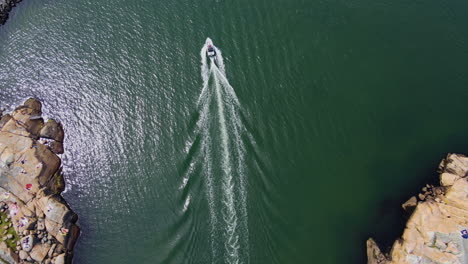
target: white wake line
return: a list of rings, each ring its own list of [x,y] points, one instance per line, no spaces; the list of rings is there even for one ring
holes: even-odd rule
[[[206,45],[201,49],[201,75],[203,82],[203,87],[197,102],[200,112],[200,118],[196,125],[202,135],[202,145],[206,170],[206,175],[211,223],[213,224],[211,237],[213,257],[218,256],[217,246],[219,246],[220,238],[216,233],[221,227],[223,232],[226,263],[237,264],[243,262],[240,257],[242,243],[242,255],[249,256],[248,230],[246,200],[245,177],[243,164],[245,150],[240,135],[243,130],[242,121],[238,115],[240,104],[235,92],[226,77],[221,52],[218,48],[216,57],[218,68],[213,59],[207,60]],[[212,167],[213,159],[211,149],[210,121],[211,117],[210,106],[214,103],[212,99],[216,100],[215,104],[219,124],[221,155],[221,166],[222,172],[220,197],[216,197]],[[215,199],[219,201],[221,199],[222,208],[220,213],[215,207]],[[237,209],[236,194],[238,187],[240,192],[240,208]],[[240,186],[236,186],[233,177],[239,173]],[[238,223],[238,213],[242,213],[242,221]],[[229,147],[233,147],[234,156],[232,156]],[[241,230],[246,230],[246,234],[238,234]],[[212,77],[214,86],[209,84]],[[230,142],[232,137],[236,142]],[[221,220],[224,224],[217,221]]]
[[[234,100],[237,105],[239,105],[240,104],[233,88],[230,84],[225,75],[219,69],[215,67],[215,71],[217,72],[219,77],[220,77],[221,81],[224,85],[226,88],[226,89],[230,96],[229,98]]]
[[[222,184],[224,192],[223,195],[223,202],[227,209],[227,215],[223,215],[223,218],[228,226],[226,233],[227,233],[228,242],[225,246],[229,255],[234,258],[238,258],[238,251],[239,247],[238,242],[238,236],[236,235],[237,223],[237,214],[234,202],[234,186],[232,176],[231,162],[230,158],[228,137],[223,103],[222,102],[220,86],[215,74],[215,78],[216,96],[218,109],[219,121],[221,131],[221,135],[223,155],[222,166],[225,176]]]

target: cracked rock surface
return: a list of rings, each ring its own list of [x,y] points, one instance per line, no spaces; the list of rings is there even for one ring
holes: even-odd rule
[[[451,264],[459,264],[468,263],[468,157],[458,154],[450,154],[441,163],[439,167],[440,175],[440,186],[427,185],[423,187],[413,212],[407,223],[401,239],[397,240],[388,254],[383,254],[372,238],[367,241],[368,264],[434,264],[438,263]],[[410,203],[414,204],[417,199],[412,197]]]
[[[16,108],[12,113],[1,116],[0,121],[0,214],[4,215],[8,222],[5,228],[13,228],[14,235],[4,233],[4,237],[0,234],[0,262],[13,263],[71,263],[73,252],[73,248],[80,232],[76,224],[77,216],[69,207],[60,194],[64,189],[64,181],[61,172],[61,159],[56,155],[64,152],[62,144],[64,136],[62,125],[54,120],[43,121],[41,114],[42,107],[40,102],[34,99],[28,99],[24,104]]]

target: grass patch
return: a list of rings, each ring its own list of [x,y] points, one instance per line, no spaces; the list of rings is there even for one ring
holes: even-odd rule
[[[16,244],[19,239],[20,239],[18,235],[14,229],[13,226],[8,228],[6,233],[7,234],[3,235],[5,226],[9,225],[12,222],[10,221],[6,222],[7,218],[7,213],[5,212],[0,212],[0,221],[1,219],[0,228],[0,238],[3,242],[3,238],[7,236],[8,234],[12,234],[13,236],[13,238],[12,239],[8,239],[5,241],[8,247],[14,250],[16,250]]]

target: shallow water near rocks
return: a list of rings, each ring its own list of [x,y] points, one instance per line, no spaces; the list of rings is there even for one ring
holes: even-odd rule
[[[63,121],[66,135],[63,163],[67,184],[66,199],[79,216],[83,233],[76,247],[75,263],[233,263],[365,263],[365,239],[372,235],[386,247],[402,232],[403,217],[400,205],[426,182],[435,179],[437,165],[447,152],[468,153],[468,110],[466,104],[468,81],[468,2],[464,1],[336,1],[141,1],[25,0],[13,11],[7,24],[0,28],[0,105],[10,109],[32,96],[42,100],[45,115]],[[220,127],[213,124],[210,134],[212,171],[206,170],[202,139],[197,127],[202,111],[197,104],[203,85],[200,70],[200,50],[208,36],[222,49],[227,79],[238,99],[244,162],[240,165],[246,180],[235,184],[245,189],[245,197],[236,191],[232,197],[237,207],[237,222],[245,227],[234,228],[238,243],[225,243],[222,238],[228,227],[222,223],[226,206],[223,202],[223,171],[218,168],[224,157]],[[206,174],[212,175],[213,192],[210,200]],[[218,119],[218,104],[207,109],[214,119]],[[228,252],[238,252],[237,259],[227,257]],[[230,156],[238,157],[232,142]],[[213,229],[213,213],[219,216]],[[229,250],[225,245],[236,245],[236,250]]]

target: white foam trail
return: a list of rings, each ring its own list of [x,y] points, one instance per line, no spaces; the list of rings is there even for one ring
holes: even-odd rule
[[[216,68],[215,71],[217,71],[219,78],[219,80],[222,84],[225,89],[229,95],[228,98],[232,100],[234,100],[236,105],[239,105],[239,102],[237,97],[233,88],[230,84],[225,76],[221,71]]]
[[[225,70],[224,59],[223,61],[222,53],[221,49],[220,49],[216,47],[216,59],[220,70],[224,76],[226,75]]]
[[[245,148],[240,134],[245,133],[245,131],[242,122],[238,114],[240,110],[240,104],[233,88],[229,83],[226,77],[222,73],[221,71],[215,68],[213,73],[216,77],[216,83],[217,81],[223,89],[224,96],[223,98],[225,103],[224,105],[226,109],[225,112],[229,115],[230,125],[228,130],[230,137],[234,142],[230,146],[231,150],[235,150],[234,153],[237,153],[237,159],[235,163],[232,163],[233,166],[237,165],[235,172],[239,182],[238,187],[240,203],[238,203],[240,212],[240,218],[246,221],[240,221],[239,226],[235,227],[248,234],[247,209],[247,193],[246,186],[247,186],[244,162],[244,158]],[[248,251],[248,236],[243,237],[243,244],[236,246],[240,246],[247,257],[249,256]],[[239,237],[235,237],[237,241]]]
[[[200,51],[201,59],[201,74],[203,82],[203,88],[199,97],[198,102],[200,117],[197,123],[197,128],[202,136],[201,144],[204,156],[204,171],[208,193],[210,220],[212,225],[211,242],[213,258],[215,260],[221,257],[229,264],[249,263],[248,238],[246,179],[244,164],[244,157],[245,149],[240,135],[244,130],[239,114],[240,104],[233,88],[225,76],[224,62],[220,49],[216,48],[216,60],[218,68],[211,57],[211,68],[208,67],[206,51],[206,44]],[[211,146],[214,142],[211,128],[214,124],[209,121],[218,119],[217,130],[219,130],[221,158],[221,165],[222,175],[213,175],[213,155]],[[219,255],[219,242],[224,243],[224,251]],[[215,103],[216,110],[215,114],[210,112],[211,103]],[[216,182],[220,183],[221,187],[216,187]],[[218,208],[221,204],[221,215]],[[209,84],[211,79],[213,85]],[[223,235],[219,236],[220,231]]]
[[[231,168],[231,161],[229,149],[228,136],[226,125],[226,122],[224,110],[224,105],[222,99],[220,85],[216,73],[214,76],[214,81],[216,89],[216,97],[218,112],[219,122],[221,133],[221,142],[223,154],[222,167],[224,174],[222,184],[223,194],[222,201],[225,207],[223,218],[227,226],[226,233],[227,242],[225,246],[229,256],[234,262],[229,263],[237,263],[239,259],[239,252],[238,235],[236,234],[237,228],[237,214],[234,199],[234,186]]]
[[[207,56],[206,51],[207,53],[207,47],[205,44],[200,51],[201,63],[201,74],[203,82],[203,87],[207,86],[209,78],[209,71],[206,58]]]

